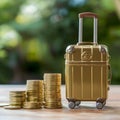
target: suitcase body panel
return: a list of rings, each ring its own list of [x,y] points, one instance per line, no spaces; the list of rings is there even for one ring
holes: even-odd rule
[[[102,45],[72,45],[67,47],[65,57],[65,72],[66,90],[66,98],[69,100],[91,101],[95,101],[99,98],[107,99],[108,85],[108,76],[109,68],[108,70],[109,62],[109,55],[107,49],[107,47]]]

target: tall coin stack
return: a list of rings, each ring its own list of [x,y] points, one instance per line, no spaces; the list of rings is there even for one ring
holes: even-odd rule
[[[25,100],[25,91],[10,91],[9,94],[9,106],[4,107],[7,109],[19,109],[23,107],[23,104]]]
[[[45,108],[50,108],[50,109],[54,108],[52,109],[62,108],[61,97],[61,74],[57,73],[45,73],[44,76],[44,86],[45,100]]]
[[[42,107],[43,103],[43,96],[44,98],[43,94],[44,96],[43,82],[42,80],[27,80],[27,84],[26,88],[27,86],[26,95],[26,101],[24,103],[23,108],[32,109],[37,109]]]
[[[44,103],[44,84],[43,80],[39,80],[39,89],[38,93],[39,91],[38,97],[39,103],[42,104]]]

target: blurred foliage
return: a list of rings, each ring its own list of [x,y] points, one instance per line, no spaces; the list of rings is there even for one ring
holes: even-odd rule
[[[43,79],[42,77],[44,72],[59,72],[63,74],[63,81],[64,79],[64,55],[66,47],[70,44],[76,44],[78,37],[78,13],[87,11],[94,12],[99,15],[99,24],[98,28],[99,28],[98,40],[100,44],[105,44],[109,47],[111,58],[112,56],[111,62],[113,74],[112,84],[120,84],[120,51],[119,53],[120,47],[120,21],[118,16],[120,16],[116,4],[116,0],[99,0],[101,1],[95,0],[53,0],[49,1],[43,0],[0,0],[0,17],[1,15],[0,24],[0,83],[25,83],[25,79]],[[92,31],[93,21],[90,19],[84,19],[83,41],[92,41],[93,34]]]

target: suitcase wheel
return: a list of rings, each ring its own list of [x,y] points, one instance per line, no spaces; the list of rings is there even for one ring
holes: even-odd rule
[[[75,107],[75,102],[71,101],[70,101],[68,105],[68,106],[70,109],[74,109]]]
[[[75,101],[75,106],[79,106],[81,102],[82,101]]]
[[[101,98],[98,98],[96,102],[96,107],[97,109],[101,109],[105,106],[106,102],[106,100]]]
[[[68,105],[68,106],[70,109],[74,109],[75,107],[80,105],[81,101],[70,101]]]
[[[101,102],[97,102],[96,105],[97,110],[98,109],[102,109],[103,108],[103,104]]]

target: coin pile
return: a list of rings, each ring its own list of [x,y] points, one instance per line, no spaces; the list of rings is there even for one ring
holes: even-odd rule
[[[10,91],[9,94],[9,106],[5,106],[6,109],[19,109],[23,107],[23,104],[25,100],[25,91]]]
[[[43,107],[43,104],[45,108],[62,108],[61,99],[61,74],[57,73],[47,73],[45,74],[44,75],[44,81],[42,80],[27,80],[26,91],[10,91],[9,95],[10,97],[10,101],[8,106],[5,106],[6,109],[18,109],[22,108],[29,109],[38,109]]]
[[[44,76],[44,86],[45,100],[45,108],[48,108],[53,109],[51,108],[55,109],[58,108],[62,108],[61,97],[61,88],[60,90],[61,86],[61,74],[57,73],[45,73]]]
[[[44,100],[44,91],[43,84],[43,80],[27,80],[26,90],[27,88],[26,93],[26,101],[24,103],[23,108],[34,109],[42,108]]]

